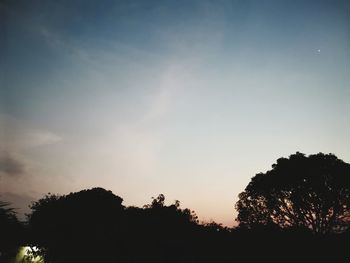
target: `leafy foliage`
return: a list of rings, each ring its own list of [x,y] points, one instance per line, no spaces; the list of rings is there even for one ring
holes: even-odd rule
[[[81,262],[89,258],[94,259],[100,258],[102,252],[106,253],[111,250],[113,245],[118,245],[120,236],[121,218],[124,208],[122,205],[122,199],[111,192],[100,188],[94,188],[90,190],[86,190],[61,196],[49,194],[31,205],[32,212],[28,217],[28,221],[31,233],[32,240],[31,241],[32,245],[45,249],[41,251],[47,261],[59,262],[68,260],[77,262]]]
[[[11,254],[16,253],[16,249],[19,247],[21,242],[22,242],[23,230],[21,223],[17,220],[16,214],[13,208],[9,207],[10,204],[6,202],[0,201],[0,262],[4,258]]]
[[[26,244],[40,248],[34,253],[44,257],[45,263],[96,262],[150,262],[154,263],[163,262],[177,263],[196,262],[233,262],[239,258],[249,262],[255,260],[272,262],[276,259],[281,260],[287,253],[292,261],[300,261],[301,255],[304,261],[319,261],[330,255],[332,261],[338,261],[348,252],[344,247],[350,240],[350,233],[348,229],[350,190],[350,166],[331,154],[319,154],[307,156],[299,152],[287,158],[279,158],[270,171],[256,175],[247,186],[236,205],[240,227],[231,229],[211,221],[199,224],[197,216],[194,211],[187,208],[183,209],[178,200],[168,205],[165,196],[161,194],[152,199],[150,203],[140,207],[131,206],[123,207],[121,198],[102,188],[95,188],[61,196],[49,194],[31,205],[32,213],[28,215],[29,240]]]
[[[239,200],[236,205],[239,214],[237,219],[241,226],[252,227],[259,224],[266,225],[277,225],[282,228],[286,228],[297,227],[311,230],[314,233],[323,234],[346,231],[350,217],[350,164],[345,163],[332,154],[318,154],[307,156],[298,152],[288,158],[281,158],[272,166],[272,170],[265,173],[260,173],[253,177],[251,181],[243,192],[239,194]]]
[[[101,188],[94,188],[90,190],[85,190],[67,195],[61,196],[49,194],[31,205],[32,212],[28,217],[29,228],[31,232],[31,245],[41,248],[39,252],[44,257],[46,262],[106,262],[112,260],[123,262],[129,260],[143,261],[147,259],[151,261],[163,261],[165,255],[171,255],[170,251],[176,247],[180,248],[184,246],[183,238],[187,236],[187,241],[191,243],[193,231],[197,225],[197,217],[194,212],[188,209],[181,209],[179,200],[170,206],[165,205],[165,198],[162,194],[152,200],[151,204],[146,205],[142,208],[134,207],[124,208],[121,198]],[[154,247],[158,247],[160,251],[153,251]],[[140,254],[134,254],[136,248]]]

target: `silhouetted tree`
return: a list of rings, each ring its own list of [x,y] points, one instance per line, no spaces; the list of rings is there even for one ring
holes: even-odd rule
[[[228,228],[223,226],[221,223],[216,223],[215,221],[211,221],[209,222],[204,222],[203,221],[202,226],[206,228],[207,231],[216,232],[228,231]]]
[[[122,205],[122,199],[111,192],[101,188],[95,188],[88,190],[84,190],[66,195],[60,196],[49,194],[31,205],[32,213],[27,217],[32,238],[31,244],[43,248],[42,253],[47,262],[84,262],[89,261],[102,262],[108,256],[119,257],[120,248],[118,247],[121,243],[121,225],[122,213],[124,209]]]
[[[276,164],[272,165],[272,170],[265,173],[260,173],[253,177],[243,193],[239,193],[239,200],[236,205],[239,214],[237,218],[241,226],[245,226],[249,228],[259,224],[266,225],[276,225],[282,228],[298,228],[302,227],[310,230],[314,233],[325,234],[343,231],[347,228],[350,217],[350,164],[345,163],[332,154],[318,154],[306,156],[298,152],[287,158],[282,158],[278,159]]]
[[[152,202],[143,206],[143,208],[131,207],[126,208],[125,220],[128,222],[124,224],[125,227],[127,244],[126,247],[129,252],[127,253],[131,262],[186,262],[186,255],[193,255],[189,252],[195,243],[195,235],[198,230],[197,217],[195,213],[189,209],[180,209],[180,202],[176,200],[173,204],[165,205],[165,196],[161,194],[154,198],[152,198]],[[136,254],[131,252],[136,249],[140,252]]]
[[[194,211],[191,211],[189,208],[183,209],[180,208],[180,202],[179,200],[175,200],[174,204],[173,204],[169,206],[165,206],[165,197],[163,194],[159,194],[158,197],[154,198],[152,196],[152,203],[144,206],[144,209],[150,213],[160,217],[161,218],[166,221],[170,221],[174,220],[181,221],[187,223],[198,223],[198,218]]]
[[[0,261],[8,257],[17,252],[17,249],[20,245],[22,240],[23,230],[21,223],[17,220],[16,214],[13,208],[9,207],[9,203],[0,201]]]

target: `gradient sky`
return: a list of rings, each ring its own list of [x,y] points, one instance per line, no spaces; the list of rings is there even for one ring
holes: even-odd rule
[[[124,205],[144,205],[160,193],[165,193],[167,204],[179,199],[183,207],[188,207],[196,211],[202,221],[212,220],[231,226],[236,216],[234,206],[238,195],[256,173],[268,170],[277,158],[300,151],[309,154],[321,152],[334,154],[350,163],[350,1],[264,1],[199,1],[56,1],[5,0],[0,3],[0,79],[0,196],[20,208],[49,192],[62,194],[96,186],[107,188],[124,199]]]

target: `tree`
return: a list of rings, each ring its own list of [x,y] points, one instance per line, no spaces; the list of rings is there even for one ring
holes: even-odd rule
[[[157,217],[161,220],[168,222],[172,222],[173,221],[179,223],[179,222],[188,223],[193,223],[198,224],[198,218],[194,211],[187,208],[183,209],[180,208],[180,200],[175,200],[174,204],[169,206],[165,206],[165,197],[163,194],[159,194],[156,198],[152,197],[152,203],[144,206],[145,211]]]
[[[0,259],[4,258],[12,254],[17,252],[17,249],[20,245],[23,233],[22,234],[23,229],[21,224],[17,218],[16,214],[13,208],[9,207],[9,203],[0,201]]]
[[[264,173],[260,173],[253,177],[243,193],[239,193],[239,200],[236,204],[236,208],[238,212],[237,220],[241,226],[250,228],[257,225],[276,225],[281,228],[303,228],[311,230],[313,233],[322,234],[341,232],[347,229],[350,218],[350,164],[344,162],[332,154],[325,154],[321,153],[307,156],[298,152],[287,158],[282,158],[278,159],[276,164],[272,165],[272,169]]]
[[[121,242],[120,237],[122,216],[124,209],[122,205],[122,199],[111,192],[101,188],[94,188],[61,196],[49,194],[31,205],[32,212],[28,217],[29,230],[31,231],[32,240],[31,245],[43,248],[42,254],[47,262],[86,262],[89,260],[103,261],[105,256],[111,256],[110,251],[114,251],[113,257],[118,257],[118,246]]]

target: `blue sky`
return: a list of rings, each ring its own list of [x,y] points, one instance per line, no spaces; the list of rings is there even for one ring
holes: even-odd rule
[[[256,173],[267,171],[277,158],[300,151],[305,153],[332,152],[345,161],[350,162],[349,122],[350,104],[350,5],[348,1],[248,1],[73,1],[4,1],[1,5],[1,86],[0,125],[1,129],[0,194],[20,207],[48,192],[65,193],[95,186],[104,187],[123,197],[125,205],[142,205],[150,202],[151,197],[163,192],[169,203],[178,198],[184,207],[189,207],[197,212],[201,220],[213,220],[232,226],[235,216],[234,205],[238,195]]]

